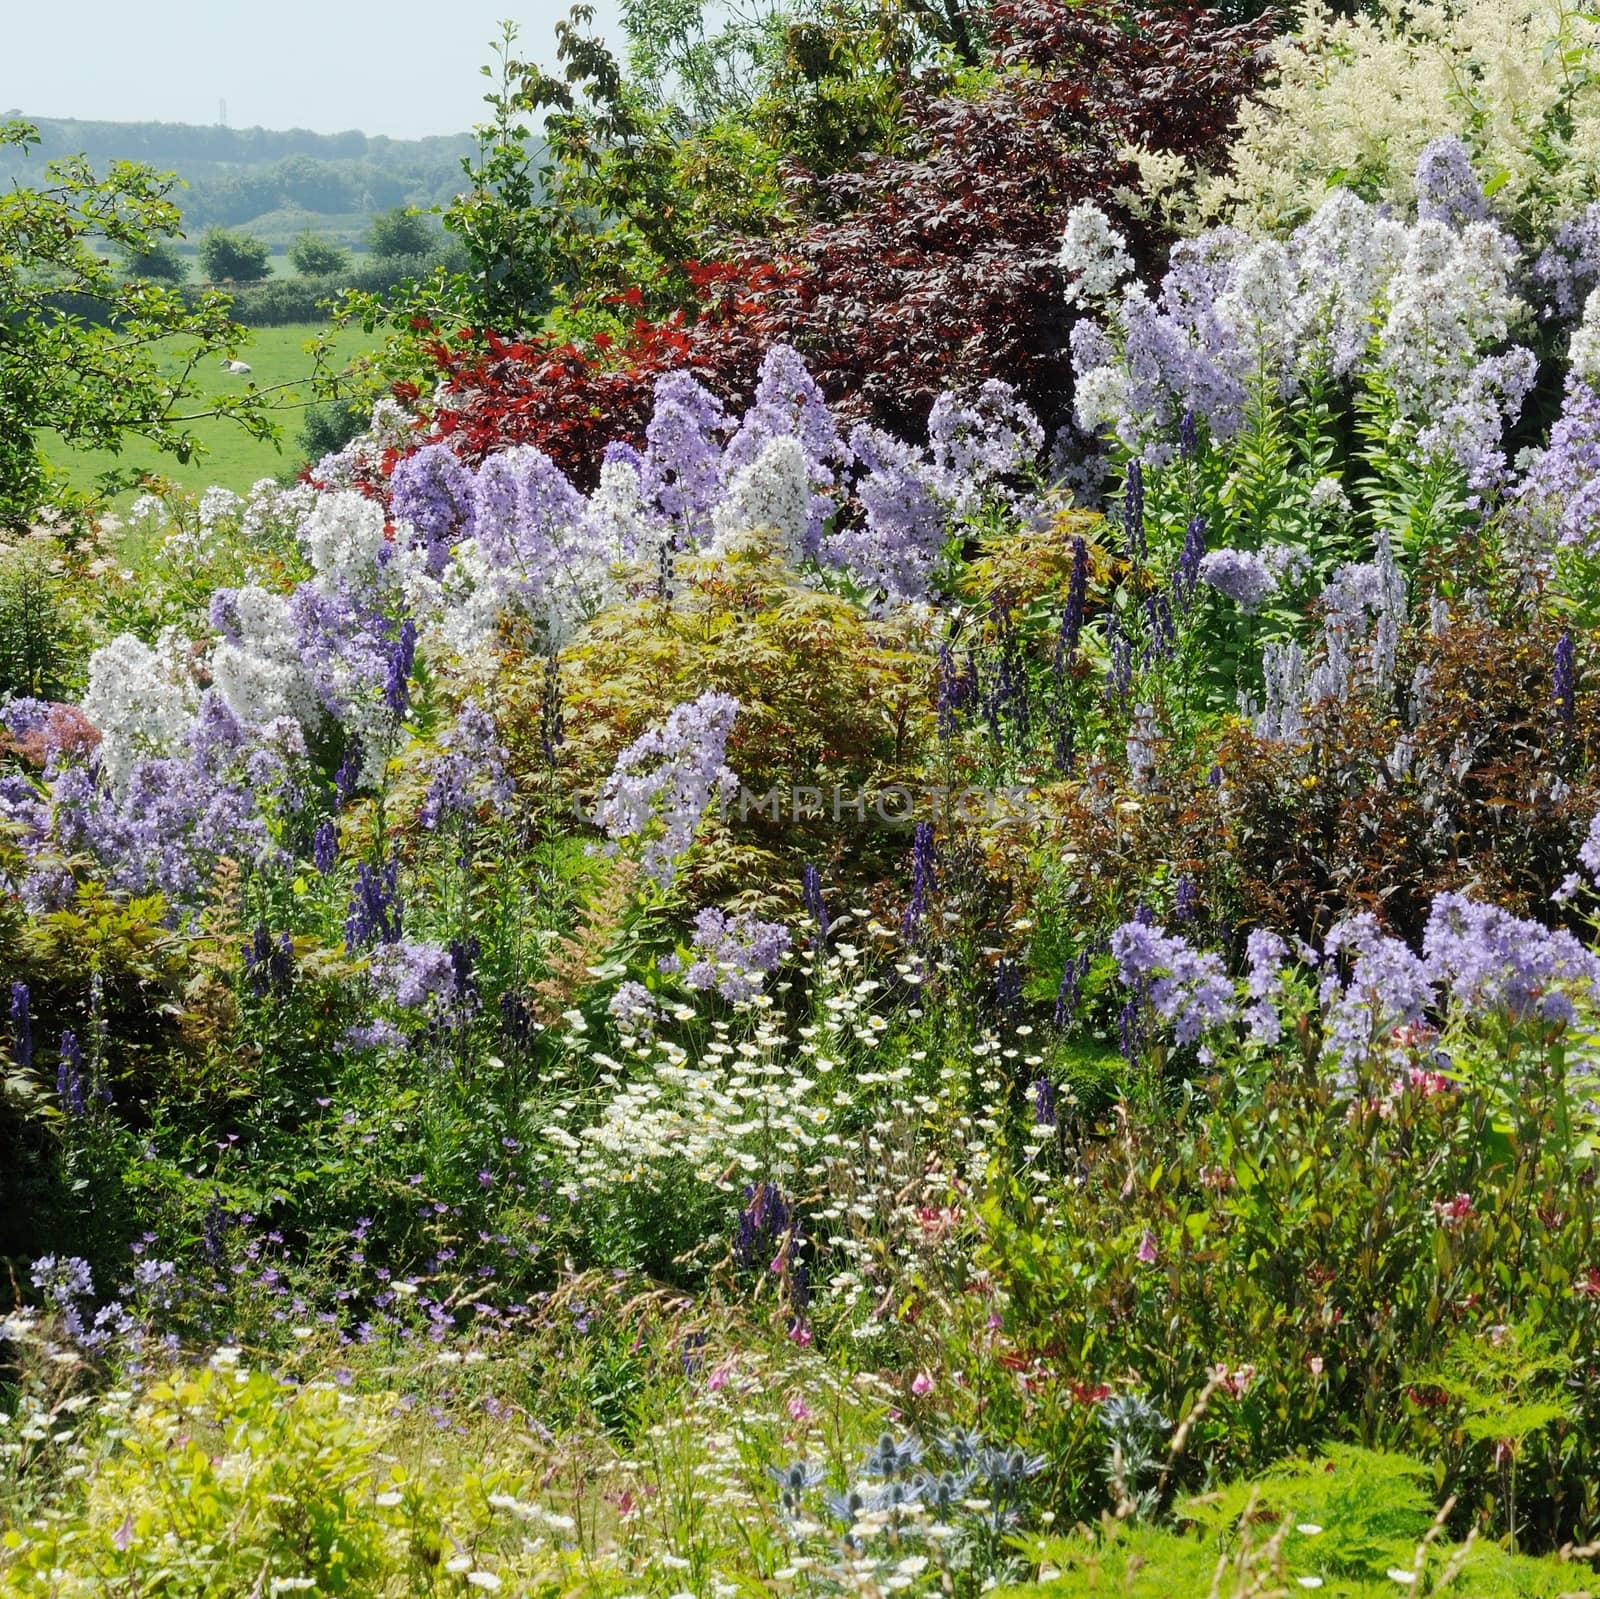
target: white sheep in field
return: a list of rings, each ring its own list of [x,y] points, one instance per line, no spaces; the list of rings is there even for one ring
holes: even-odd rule
[[[221,364],[222,370],[232,375],[243,375],[251,373],[252,369],[250,365],[239,360],[225,359]]]

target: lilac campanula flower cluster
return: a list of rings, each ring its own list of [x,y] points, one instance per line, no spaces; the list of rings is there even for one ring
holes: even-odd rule
[[[1489,220],[1489,210],[1480,184],[1472,167],[1470,155],[1460,138],[1452,134],[1433,139],[1419,154],[1415,177],[1418,220],[1435,220],[1458,230],[1471,223],[1480,223]]]
[[[1255,612],[1277,590],[1276,578],[1260,556],[1251,551],[1224,547],[1209,551],[1198,561],[1197,572],[1198,579],[1237,604],[1246,612]]]
[[[1574,378],[1568,381],[1562,413],[1553,426],[1548,446],[1535,456],[1513,494],[1513,515],[1525,533],[1534,535],[1534,556],[1546,564],[1552,547],[1571,549],[1590,557],[1600,550],[1600,391],[1590,384]]]
[[[714,990],[730,1003],[746,1001],[759,992],[764,977],[775,971],[790,946],[790,933],[784,925],[760,920],[746,913],[730,917],[718,907],[705,907],[697,914],[691,942],[692,959],[684,974],[684,983],[693,990]]]
[[[608,1012],[625,1033],[646,1036],[652,1035],[662,1016],[662,1011],[656,999],[644,985],[629,979],[619,984],[608,1005]]]
[[[395,464],[390,480],[390,511],[395,521],[408,523],[425,552],[427,571],[436,578],[443,570],[454,543],[474,536],[477,511],[474,476],[452,451],[439,443],[425,446]]]
[[[440,738],[441,753],[432,764],[429,787],[418,816],[425,829],[436,830],[454,818],[503,811],[512,797],[515,787],[508,770],[509,752],[501,742],[493,714],[480,702],[472,701],[463,706],[454,723]]]
[[[1277,1003],[1283,990],[1283,971],[1289,950],[1281,937],[1267,929],[1254,929],[1246,940],[1246,975],[1245,984],[1248,1001],[1241,1014],[1251,1038],[1268,1045],[1277,1043],[1283,1031]]]
[[[1420,218],[1410,227],[1341,189],[1286,241],[1255,242],[1227,227],[1178,243],[1154,297],[1137,281],[1110,299],[1104,325],[1081,319],[1071,333],[1079,426],[1089,432],[1108,428],[1128,451],[1157,466],[1192,444],[1201,426],[1222,447],[1237,435],[1253,393],[1281,401],[1302,381],[1376,374],[1413,430],[1419,455],[1449,454],[1484,486],[1501,470],[1500,436],[1525,399],[1531,376],[1529,351],[1488,354],[1505,339],[1518,310],[1510,285],[1515,250],[1484,213],[1483,197],[1460,144],[1445,139],[1425,150],[1419,175]]]
[[[1574,1017],[1572,997],[1560,985],[1579,987],[1591,1001],[1600,1001],[1600,958],[1566,930],[1550,930],[1537,923],[1451,892],[1435,898],[1424,934],[1423,948],[1433,976],[1448,989],[1456,1003],[1471,1012],[1499,1010],[1519,1022],[1535,1015],[1544,1022],[1567,1023]]]
[[[639,840],[643,871],[663,889],[671,883],[679,860],[688,851],[705,811],[718,795],[730,792],[737,780],[726,764],[727,741],[740,706],[730,695],[710,691],[672,711],[665,721],[650,728],[623,751],[605,785],[596,814],[597,823],[613,841]]]
[[[1232,1022],[1239,1013],[1232,988],[1219,955],[1194,950],[1182,936],[1168,934],[1161,928],[1136,919],[1117,928],[1111,935],[1111,950],[1123,983],[1135,988],[1158,1018],[1172,1028],[1174,1037],[1181,1046],[1196,1043],[1208,1032]]]
[[[437,1017],[467,998],[460,979],[459,962],[450,949],[431,944],[399,939],[380,943],[369,958],[368,969],[375,990],[381,997],[403,1010],[429,1012]]]

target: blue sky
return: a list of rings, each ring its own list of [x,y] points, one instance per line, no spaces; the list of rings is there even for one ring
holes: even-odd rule
[[[230,125],[419,137],[463,131],[483,118],[486,83],[479,72],[502,17],[520,25],[519,47],[526,57],[554,65],[554,24],[567,14],[568,0],[254,0],[17,0],[8,6],[0,48],[0,112],[91,120],[215,123],[224,98]],[[598,24],[606,37],[616,39],[617,0],[596,0]]]

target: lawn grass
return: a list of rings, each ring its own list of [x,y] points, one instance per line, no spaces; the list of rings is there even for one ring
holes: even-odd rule
[[[194,429],[204,451],[184,464],[137,439],[129,440],[118,455],[108,450],[71,450],[48,434],[43,447],[52,464],[62,469],[74,488],[93,489],[100,474],[129,466],[156,475],[194,494],[215,483],[242,493],[255,481],[297,468],[301,458],[297,439],[310,393],[305,385],[314,365],[304,346],[327,325],[299,324],[253,330],[237,355],[253,368],[249,377],[228,375],[219,360],[208,361],[199,374],[200,397],[238,393],[251,383],[264,390],[286,383],[293,386],[273,396],[273,408],[280,435],[279,446],[250,438],[236,424],[216,419],[196,423]],[[333,329],[332,367],[337,371],[370,348],[370,337],[359,328]],[[112,509],[125,509],[139,490],[125,490],[110,499]]]

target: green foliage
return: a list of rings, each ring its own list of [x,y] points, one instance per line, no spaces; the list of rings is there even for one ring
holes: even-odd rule
[[[203,275],[212,283],[252,283],[268,277],[270,268],[269,247],[263,242],[247,234],[216,228],[206,231],[199,248],[199,259]]]
[[[367,230],[366,241],[369,252],[381,259],[424,256],[429,253],[436,239],[436,231],[423,214],[414,208],[398,207],[374,216]]]
[[[348,252],[314,233],[308,231],[297,238],[290,252],[290,259],[296,270],[303,276],[317,278],[346,273],[351,265]]]
[[[0,547],[0,701],[13,694],[53,700],[64,698],[77,674],[77,640],[72,631],[66,591],[53,570],[49,552],[36,541],[9,548]]]
[[[255,439],[271,437],[272,427],[259,396],[239,394],[194,406],[195,372],[212,356],[235,345],[239,336],[222,295],[204,294],[192,305],[174,290],[121,276],[102,252],[108,246],[135,256],[176,233],[178,217],[169,197],[174,181],[132,164],[118,163],[102,179],[80,161],[50,166],[44,188],[16,187],[0,194],[0,314],[7,332],[0,344],[0,527],[25,527],[52,495],[60,503],[71,498],[51,481],[40,455],[39,434],[48,427],[71,446],[117,449],[132,435],[185,462],[197,448],[192,424],[209,416],[227,417]],[[104,313],[100,326],[52,308],[52,295],[64,289]],[[28,124],[0,124],[0,149],[26,150],[36,139]]]
[[[158,238],[150,241],[146,247],[129,253],[125,256],[127,273],[132,278],[176,284],[186,281],[189,270],[189,263],[170,242]]]

